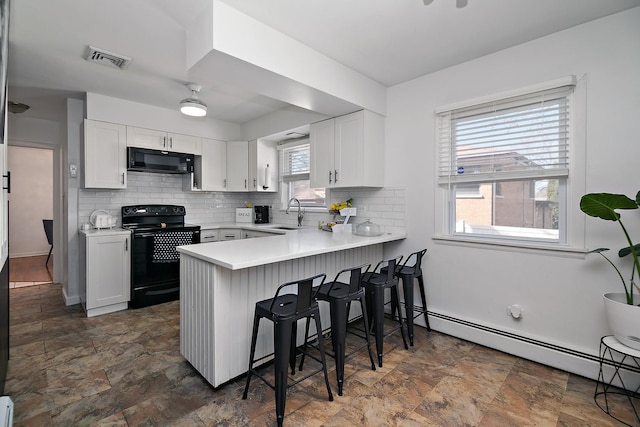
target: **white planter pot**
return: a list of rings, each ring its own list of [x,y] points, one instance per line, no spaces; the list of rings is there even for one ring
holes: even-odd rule
[[[634,349],[640,350],[640,307],[635,305],[630,305],[626,304],[626,297],[624,293],[606,293],[604,297],[605,311],[609,327],[614,336],[623,344]],[[634,303],[640,302],[640,295],[634,296]]]

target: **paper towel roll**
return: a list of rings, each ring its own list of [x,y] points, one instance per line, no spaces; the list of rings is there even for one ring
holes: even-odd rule
[[[265,174],[264,185],[264,189],[269,189],[267,188],[271,187],[271,175],[269,165],[268,163],[265,168]]]

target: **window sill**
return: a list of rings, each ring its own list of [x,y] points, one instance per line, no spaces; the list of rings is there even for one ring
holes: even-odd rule
[[[432,237],[436,244],[440,244],[461,246],[488,249],[492,250],[515,251],[525,253],[529,253],[542,254],[546,253],[564,257],[572,258],[583,259],[588,251],[583,248],[575,248],[564,245],[550,246],[552,245],[533,242],[512,241],[482,238],[464,237],[438,235]]]

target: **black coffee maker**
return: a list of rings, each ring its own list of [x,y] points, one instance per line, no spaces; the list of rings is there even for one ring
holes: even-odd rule
[[[255,217],[254,222],[256,224],[264,224],[269,223],[269,206],[254,206]]]

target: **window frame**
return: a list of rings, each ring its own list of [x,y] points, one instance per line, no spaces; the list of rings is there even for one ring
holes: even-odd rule
[[[455,233],[455,208],[451,208],[456,201],[454,188],[450,185],[444,185],[440,179],[440,165],[439,160],[441,145],[438,125],[434,130],[435,142],[434,146],[436,162],[435,173],[435,207],[436,230],[432,237],[436,242],[445,243],[450,242],[465,245],[472,245],[520,248],[525,251],[532,249],[571,252],[583,254],[585,240],[584,231],[585,217],[571,207],[585,190],[586,140],[586,97],[587,75],[583,75],[578,80],[574,75],[526,87],[436,108],[436,125],[441,112],[458,108],[464,108],[485,103],[569,85],[573,85],[573,92],[569,94],[570,112],[569,130],[570,134],[569,145],[571,172],[565,177],[560,177],[558,202],[561,209],[558,217],[559,235],[558,241],[507,237],[503,238],[489,235]],[[549,175],[550,179],[558,179]]]
[[[288,201],[293,197],[291,193],[291,184],[298,182],[310,181],[310,160],[309,163],[309,172],[299,174],[301,179],[296,179],[286,178],[284,174],[285,162],[284,157],[288,151],[302,146],[306,146],[309,152],[309,159],[311,154],[310,141],[308,137],[298,139],[283,141],[278,144],[280,166],[278,172],[278,177],[281,190],[280,195],[281,210],[286,210]],[[329,197],[328,190],[325,188],[325,198],[323,204],[312,203],[301,201],[301,206],[309,211],[328,211],[327,201]]]

